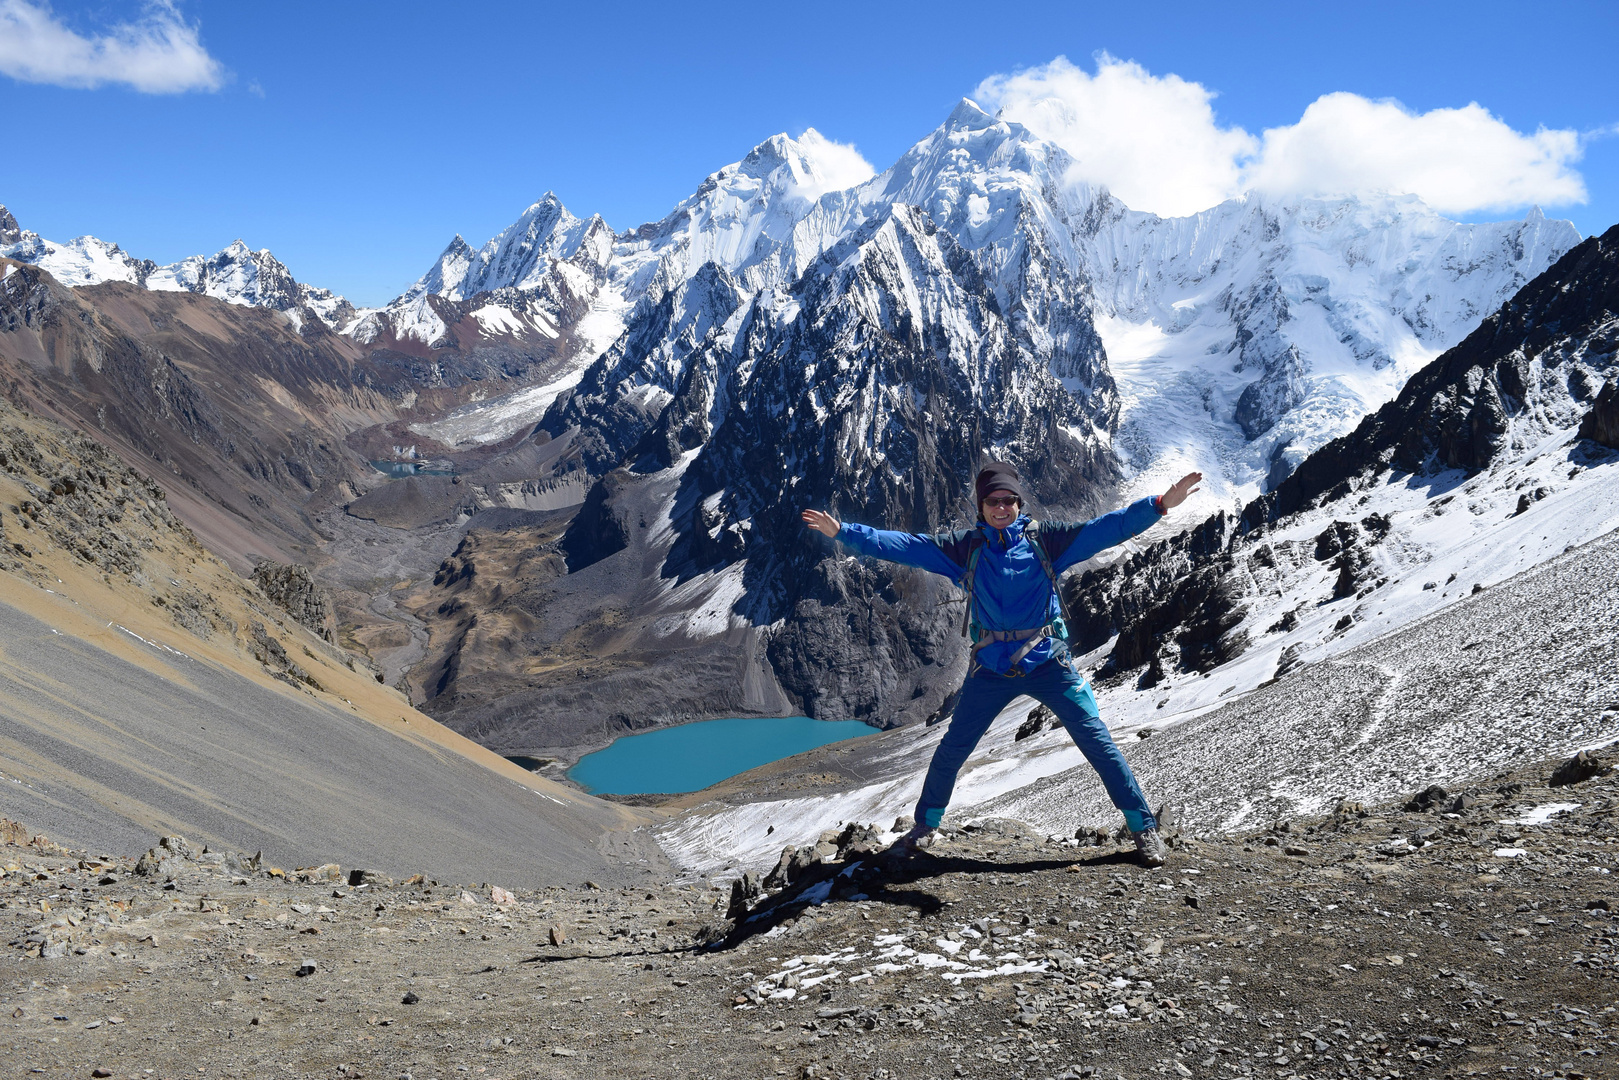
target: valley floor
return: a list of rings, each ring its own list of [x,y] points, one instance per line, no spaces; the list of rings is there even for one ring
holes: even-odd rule
[[[740,925],[725,919],[726,898],[711,883],[518,892],[424,882],[353,886],[336,866],[305,872],[303,883],[219,853],[153,851],[139,875],[129,860],[66,852],[47,843],[1,848],[0,919],[11,947],[0,958],[0,1048],[19,1074],[55,1076],[514,1077],[1345,1077],[1614,1076],[1619,996],[1614,980],[1613,872],[1619,865],[1619,776],[1550,789],[1551,760],[1429,794],[1424,810],[1352,804],[1229,839],[1179,839],[1167,868],[1144,870],[1121,848],[1045,838],[1007,819],[949,832],[934,848],[898,865],[845,847],[831,883],[777,894]]]

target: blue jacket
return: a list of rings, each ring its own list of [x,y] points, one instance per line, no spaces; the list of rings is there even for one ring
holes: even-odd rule
[[[1061,604],[1023,530],[1030,519],[1024,514],[1002,531],[981,523],[973,529],[925,535],[875,529],[845,522],[835,539],[863,554],[940,574],[961,586],[967,569],[972,535],[980,532],[985,539],[974,576],[974,614],[979,625],[989,630],[1020,630],[1040,627],[1061,616]],[[1147,497],[1086,523],[1041,522],[1037,540],[1044,548],[1057,574],[1145,531],[1163,515],[1155,498]],[[978,650],[979,664],[999,675],[1010,674],[1010,659],[1020,646],[1019,642],[996,642]],[[1025,674],[1053,657],[1054,643],[1048,638],[1039,642],[1017,665]]]

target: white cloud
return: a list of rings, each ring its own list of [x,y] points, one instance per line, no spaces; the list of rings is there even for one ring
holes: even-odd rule
[[[991,76],[972,95],[986,108],[1063,147],[1075,160],[1074,179],[1105,185],[1130,207],[1170,215],[1183,215],[1207,208],[1241,191],[1241,162],[1257,151],[1259,142],[1244,130],[1219,127],[1211,104],[1213,92],[1174,75],[1156,77],[1135,63],[1100,54],[1094,76],[1059,56],[1049,64],[1008,75]]]
[[[863,182],[876,174],[874,168],[852,144],[839,143],[827,138],[812,127],[807,129],[794,140],[802,150],[807,161],[815,173],[811,183],[798,185],[798,193],[811,200],[829,191],[841,190]]]
[[[1411,193],[1446,214],[1509,210],[1535,203],[1555,206],[1586,201],[1585,185],[1575,166],[1582,154],[1582,139],[1575,131],[1543,129],[1521,134],[1477,103],[1416,114],[1393,100],[1373,101],[1344,91],[1324,95],[1309,106],[1296,124],[1268,129],[1259,138],[1238,127],[1221,127],[1212,105],[1214,92],[1174,75],[1155,76],[1136,63],[1099,54],[1094,76],[1061,57],[1044,66],[984,80],[974,95],[999,114],[1062,146],[1076,160],[1071,179],[1106,186],[1130,207],[1172,216],[1192,213],[1250,189],[1297,195]]]
[[[1294,194],[1347,193],[1386,191],[1416,194],[1440,212],[1455,214],[1512,209],[1534,203],[1561,205],[1586,202],[1585,182],[1572,166],[1582,155],[1581,139],[1574,130],[1539,130],[1532,134],[1519,133],[1477,103],[1416,114],[1393,100],[1375,101],[1340,91],[1317,98],[1295,125],[1265,130],[1261,155],[1247,169],[1248,184],[1258,189]]]
[[[216,90],[224,83],[224,69],[199,42],[197,28],[185,22],[171,0],[152,0],[139,20],[112,26],[105,33],[88,38],[67,27],[44,0],[0,0],[0,72],[21,81],[88,89],[109,83],[121,83],[146,93],[174,93],[197,89]]]

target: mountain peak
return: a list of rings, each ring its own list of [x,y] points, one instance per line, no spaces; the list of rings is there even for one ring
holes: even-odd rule
[[[22,234],[19,224],[11,213],[4,205],[0,205],[0,245],[7,245],[20,242]]]
[[[991,126],[997,122],[996,118],[989,115],[975,102],[968,98],[962,97],[945,122],[946,130],[976,130]]]
[[[742,173],[758,178],[766,176],[780,166],[789,163],[798,147],[794,140],[784,133],[778,133],[759,143],[749,153],[739,164],[739,169]]]

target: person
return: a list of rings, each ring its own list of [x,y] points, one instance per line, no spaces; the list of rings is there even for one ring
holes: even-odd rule
[[[993,461],[980,471],[974,484],[979,520],[973,529],[926,535],[882,530],[838,521],[826,512],[804,509],[803,523],[862,554],[941,574],[968,590],[965,625],[973,640],[969,669],[948,727],[931,760],[914,815],[915,826],[896,843],[895,850],[906,855],[928,840],[940,824],[961,768],[997,715],[1016,697],[1026,694],[1052,710],[1096,772],[1115,807],[1121,811],[1143,863],[1160,867],[1167,854],[1153,814],[1137,780],[1100,719],[1094,693],[1068,651],[1058,580],[1063,571],[1147,530],[1197,489],[1201,473],[1189,473],[1160,496],[1144,498],[1086,523],[1036,522],[1022,512],[1026,500],[1014,465]]]

